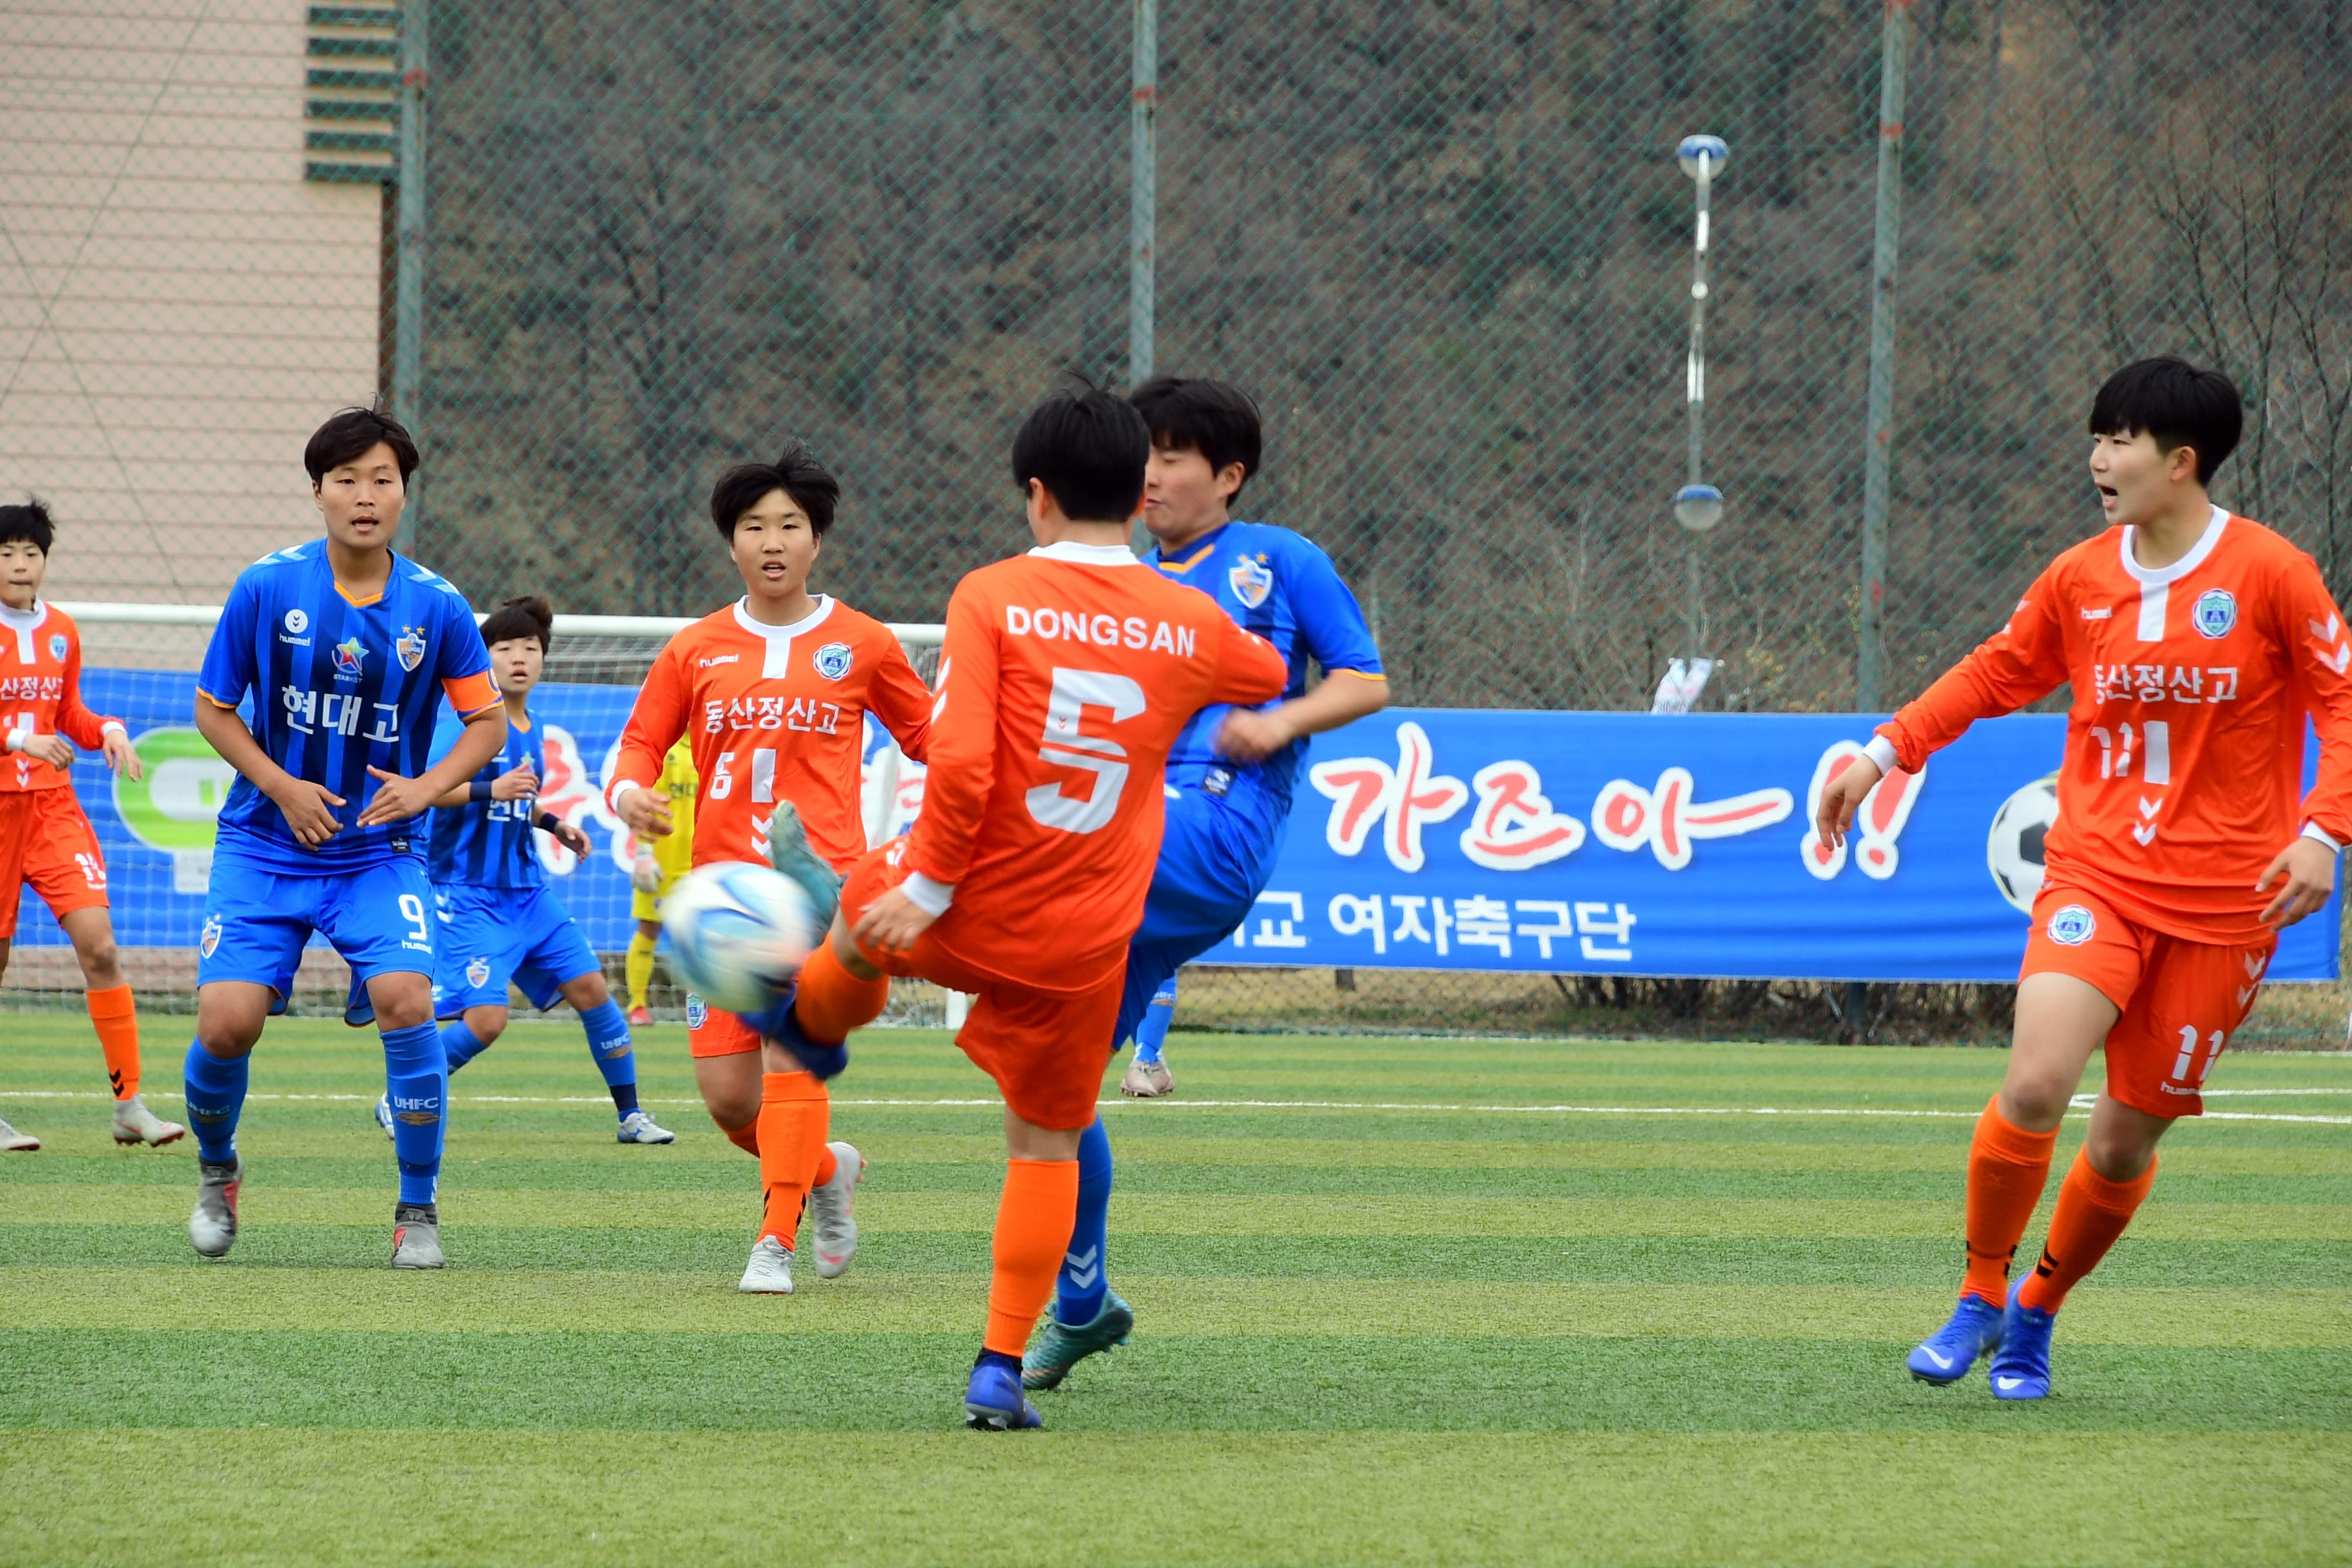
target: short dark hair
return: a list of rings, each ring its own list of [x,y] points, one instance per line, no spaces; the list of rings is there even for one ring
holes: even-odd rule
[[[717,480],[710,496],[710,516],[721,538],[732,542],[737,522],[766,495],[782,489],[808,517],[813,533],[821,539],[832,525],[840,496],[840,483],[804,444],[793,441],[773,463],[748,463],[730,468]]]
[[[2196,452],[2199,483],[2207,486],[2241,439],[2244,411],[2239,389],[2226,373],[2198,367],[2179,357],[2166,356],[2137,361],[2111,375],[2096,395],[2087,427],[2092,435],[2126,437],[2147,432],[2168,456],[2186,445]]]
[[[551,601],[544,595],[510,597],[500,604],[484,621],[479,630],[485,646],[535,637],[545,653],[551,643],[553,615]]]
[[[1238,463],[1244,469],[1244,486],[1259,472],[1263,444],[1262,420],[1255,401],[1238,386],[1211,378],[1155,377],[1131,392],[1129,400],[1145,418],[1154,446],[1167,451],[1198,451],[1215,472]]]
[[[353,461],[379,443],[391,446],[404,485],[420,463],[416,444],[405,426],[390,416],[373,408],[351,406],[335,413],[312,434],[304,450],[304,466],[315,488],[333,468]]]
[[[1079,390],[1059,393],[1037,407],[1025,420],[1013,439],[1012,474],[1024,491],[1032,479],[1040,481],[1066,516],[1073,521],[1116,521],[1132,517],[1141,503],[1150,449],[1150,432],[1142,416],[1126,400],[1089,384]]]
[[[0,543],[29,542],[45,555],[50,552],[54,540],[54,522],[47,505],[37,497],[28,496],[23,504],[0,505]]]

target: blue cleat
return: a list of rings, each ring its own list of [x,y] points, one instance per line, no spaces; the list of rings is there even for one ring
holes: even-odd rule
[[[991,1362],[973,1367],[964,1404],[968,1426],[976,1430],[1042,1429],[1042,1418],[1024,1395],[1018,1373]]]
[[[1995,1398],[2004,1400],[2038,1400],[2048,1396],[2051,1385],[2050,1348],[2056,1313],[2023,1307],[2012,1289],[2002,1324],[2000,1345],[1989,1368],[1989,1384]]]
[[[1998,1349],[2002,1342],[2004,1318],[2000,1310],[1974,1295],[1962,1295],[1947,1324],[1908,1353],[1906,1365],[1915,1378],[1938,1386],[1948,1386],[1966,1375],[1979,1358]]]

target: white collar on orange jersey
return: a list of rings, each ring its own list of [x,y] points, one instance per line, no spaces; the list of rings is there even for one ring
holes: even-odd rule
[[[1108,566],[1139,565],[1142,562],[1125,545],[1097,545],[1070,541],[1062,541],[1050,545],[1038,545],[1026,552],[1030,556],[1066,563]]]
[[[35,633],[47,618],[48,608],[47,602],[37,597],[27,610],[18,611],[0,603],[0,625],[15,633],[20,660],[29,666],[35,659]]]
[[[798,621],[782,626],[772,626],[754,619],[748,613],[747,599],[738,601],[734,608],[735,620],[741,628],[765,640],[762,679],[779,679],[788,671],[793,639],[814,629],[829,617],[836,603],[828,595],[814,595],[816,608]]]
[[[2160,642],[2165,636],[2169,585],[2201,565],[2217,547],[2230,513],[2214,504],[2206,530],[2185,554],[2165,568],[2148,568],[2138,563],[2134,551],[2137,528],[2127,525],[2121,531],[2120,559],[2124,570],[2143,586],[2137,621],[2137,637],[2142,642]]]

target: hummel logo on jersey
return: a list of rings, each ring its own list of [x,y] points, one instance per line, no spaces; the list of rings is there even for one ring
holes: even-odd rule
[[[362,662],[367,650],[355,634],[343,643],[333,646],[331,650],[338,673],[358,676],[362,670]]]
[[[2113,613],[2112,605],[2096,608],[2084,607],[2080,612],[2082,619],[2085,621],[2095,621],[2111,619]]]
[[[287,632],[299,635],[306,631],[309,626],[309,617],[306,611],[299,607],[288,609],[283,618],[283,625]]]
[[[698,660],[698,668],[708,668],[719,666],[735,664],[740,661],[740,654],[734,653],[707,657]]]

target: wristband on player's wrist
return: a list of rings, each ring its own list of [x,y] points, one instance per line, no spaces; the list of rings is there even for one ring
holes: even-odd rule
[[[494,782],[477,780],[470,783],[468,786],[467,798],[470,803],[480,803],[494,800]]]
[[[551,812],[541,811],[535,819],[535,827],[551,834],[557,832],[563,825],[562,819]]]

